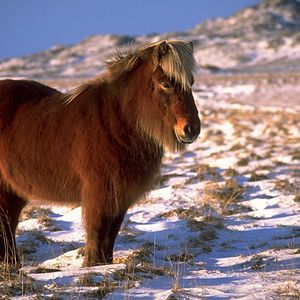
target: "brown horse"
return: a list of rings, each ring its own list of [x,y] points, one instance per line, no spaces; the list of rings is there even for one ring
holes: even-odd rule
[[[97,78],[80,86],[69,93],[65,94],[49,87],[33,81],[19,80],[8,80],[0,81],[0,226],[2,232],[0,238],[0,261],[7,261],[13,264],[17,263],[15,232],[21,211],[29,201],[43,203],[81,205],[86,232],[85,266],[112,262],[114,242],[127,209],[134,203],[153,188],[157,174],[159,173],[164,151],[181,151],[196,139],[200,131],[200,122],[192,93],[194,59],[192,44],[182,41],[162,41],[131,50],[124,54],[117,52],[114,58],[108,63],[107,71]]]

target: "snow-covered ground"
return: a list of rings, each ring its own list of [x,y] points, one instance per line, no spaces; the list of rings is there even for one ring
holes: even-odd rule
[[[243,84],[206,86],[198,84],[195,88],[195,97],[202,120],[202,133],[198,140],[183,154],[166,154],[159,186],[142,201],[129,210],[116,242],[114,265],[87,268],[81,268],[82,257],[81,250],[84,245],[84,230],[80,221],[81,208],[45,207],[41,210],[30,207],[25,211],[18,229],[17,244],[23,256],[23,271],[15,276],[7,276],[5,281],[0,282],[0,294],[6,299],[179,299],[300,299],[300,293],[300,101],[289,106],[257,101],[256,86],[251,83]]]

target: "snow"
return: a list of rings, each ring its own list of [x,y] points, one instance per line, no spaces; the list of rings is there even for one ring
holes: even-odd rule
[[[81,268],[83,258],[79,248],[84,246],[85,233],[81,221],[81,208],[45,207],[47,216],[52,220],[50,225],[42,222],[38,213],[19,223],[17,243],[23,254],[23,270],[34,289],[17,289],[10,297],[15,300],[58,297],[62,299],[98,299],[101,288],[106,287],[103,297],[107,299],[241,299],[282,299],[289,293],[300,291],[300,226],[299,202],[294,201],[300,192],[300,162],[299,151],[300,123],[298,106],[288,107],[262,102],[258,105],[248,100],[257,95],[258,86],[254,83],[217,85],[199,85],[195,87],[195,97],[203,125],[201,136],[184,154],[166,153],[162,170],[161,184],[144,199],[129,209],[116,242],[114,264],[88,268]],[[224,186],[228,180],[234,180],[243,188],[241,197],[234,199],[215,198],[216,191]],[[0,283],[0,293],[5,291],[5,283]]]
[[[244,85],[226,86],[216,86],[215,89],[216,93],[220,94],[225,94],[233,96],[241,94],[251,94],[253,93],[255,89],[255,85],[251,84],[242,84]]]

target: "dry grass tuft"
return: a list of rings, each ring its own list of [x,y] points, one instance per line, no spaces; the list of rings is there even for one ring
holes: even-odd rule
[[[242,207],[244,208],[241,204],[237,205],[238,201],[242,199],[243,195],[247,188],[239,185],[235,179],[230,179],[221,184],[213,182],[206,185],[205,192],[205,201],[215,205],[217,210],[221,210],[221,213],[224,214],[235,213],[238,208],[241,209]]]
[[[20,221],[24,221],[29,219],[36,218],[38,219],[48,215],[51,213],[51,210],[47,208],[38,208],[34,206],[30,205],[27,205],[23,210],[20,217]]]
[[[193,248],[197,249],[198,253],[203,253],[207,254],[211,252],[212,250],[212,245],[206,241],[203,240],[203,236],[201,235],[200,235],[196,237],[192,237],[188,239],[187,243],[189,248]]]
[[[192,206],[192,207],[186,209],[182,208],[178,208],[161,214],[161,217],[168,218],[176,215],[179,219],[187,220],[187,226],[193,230],[198,231],[203,230],[210,226],[220,229],[224,228],[224,221],[222,218],[206,213],[215,209],[205,204],[203,206],[199,207]]]
[[[248,166],[250,162],[250,159],[247,157],[245,158],[240,159],[237,163],[237,166]]]
[[[292,160],[300,160],[300,153],[295,151],[296,152],[292,154]]]
[[[275,189],[292,193],[297,191],[298,189],[298,188],[295,184],[290,182],[289,180],[285,179],[278,179],[274,181],[274,185]]]
[[[86,286],[91,287],[89,286],[94,286],[95,284],[93,276],[93,274],[85,274],[80,277],[79,276],[78,282],[77,280],[78,285],[82,286]]]
[[[0,299],[10,299],[10,297],[19,296],[23,296],[30,295],[34,293],[38,293],[41,291],[41,287],[39,285],[35,284],[33,279],[27,276],[24,272],[13,267],[2,264],[0,266],[0,295],[5,297]]]
[[[174,276],[174,271],[170,268],[166,266],[155,266],[154,264],[148,263],[143,263],[137,266],[135,272],[141,274],[142,272],[142,277],[153,278],[157,276],[170,276],[170,277]]]
[[[30,273],[49,273],[61,271],[60,269],[56,268],[50,268],[42,267],[38,267],[30,271]]]
[[[264,257],[262,255],[258,254],[251,257],[250,263],[251,265],[251,269],[257,271],[262,270],[265,266]]]
[[[197,166],[197,171],[196,169],[198,179],[203,180],[211,180],[218,181],[222,179],[222,177],[219,173],[217,169],[217,168],[209,166],[210,165],[204,164],[199,164],[201,165]]]
[[[244,146],[240,143],[236,143],[232,145],[229,149],[229,151],[234,151],[241,150],[245,148],[245,146]]]
[[[280,286],[274,291],[276,295],[280,296],[282,300],[283,299],[291,299],[295,300],[300,299],[300,289],[295,282],[290,281],[284,284],[280,284]]]
[[[121,240],[126,243],[131,242],[136,242],[136,235],[134,234],[135,233],[129,232],[121,236]]]
[[[180,219],[184,219],[189,220],[196,218],[201,217],[202,213],[201,209],[193,206],[189,208],[178,208],[161,214],[160,216],[166,218],[173,217],[171,216],[176,216]]]
[[[55,242],[49,238],[45,237],[43,233],[37,230],[33,230],[31,231],[23,232],[27,234],[28,234],[28,239],[25,240],[19,243],[18,248],[18,249],[21,254],[26,256],[26,255],[34,253],[37,249],[39,247],[43,244],[51,245],[55,244]]]
[[[153,246],[151,247],[150,243],[147,243],[143,245],[139,249],[135,250],[129,255],[125,257],[123,256],[118,257],[114,257],[113,262],[114,264],[118,264],[121,263],[126,264],[127,268],[126,267],[127,272],[132,273],[130,272],[134,271],[137,265],[143,263],[150,263],[150,255],[152,254]]]
[[[202,241],[211,241],[217,239],[217,233],[215,229],[211,227],[208,228],[204,231],[201,233],[200,237]]]
[[[241,199],[243,192],[244,194],[245,188],[240,186],[234,179],[229,179],[231,180],[226,180],[224,184],[217,184],[213,183],[207,188],[206,192],[215,199],[220,201],[221,202],[233,202],[237,200]]]
[[[192,262],[195,256],[195,255],[187,253],[188,252],[184,252],[180,254],[172,254],[167,256],[166,258],[168,261],[175,262],[188,262],[188,263]]]
[[[223,229],[225,227],[224,224],[224,219],[220,217],[209,215],[207,215],[202,218],[202,222],[203,222],[208,225],[212,226],[214,228],[219,229]]]
[[[236,177],[239,175],[238,171],[232,168],[228,168],[228,169],[224,171],[224,176],[229,177],[231,178]]]
[[[47,208],[38,208],[28,204],[22,212],[21,216],[20,217],[20,221],[23,221],[31,219],[37,219],[38,223],[44,226],[46,230],[51,231],[60,231],[61,229],[56,226],[50,216],[51,212],[51,210]]]
[[[119,287],[119,283],[114,280],[109,278],[107,279],[105,279],[100,282],[97,293],[100,298],[101,299],[107,295],[108,294],[113,292],[115,288]]]
[[[299,193],[295,196],[294,201],[300,204],[300,193]]]
[[[192,219],[188,219],[187,224],[187,226],[191,229],[195,231],[201,231],[206,229],[207,228],[207,224],[205,222],[197,220]]]
[[[266,175],[262,174],[257,174],[256,172],[252,172],[250,175],[249,181],[252,182],[260,181],[264,180],[268,180],[270,178]]]
[[[126,268],[118,271],[113,274],[113,280],[118,282],[118,285],[124,289],[128,289],[132,288],[138,284],[143,281],[144,278],[152,279],[158,276],[168,276],[173,277],[174,273],[172,269],[166,266],[157,266],[151,262],[150,256],[154,254],[152,252],[157,247],[152,243],[145,243],[138,249],[132,252],[132,254],[126,257],[114,257],[114,263],[122,263],[126,264]]]
[[[48,209],[41,209],[39,212],[38,219],[38,223],[42,224],[48,231],[60,231],[61,229],[56,226],[55,225],[53,221],[49,215],[52,212]]]

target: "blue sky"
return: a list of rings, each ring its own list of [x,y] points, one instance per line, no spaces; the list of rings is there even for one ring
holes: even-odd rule
[[[260,0],[144,0],[42,0],[1,0],[0,5],[0,59],[30,54],[43,50],[58,44],[73,44],[90,35],[111,33],[118,34],[139,35],[143,34],[182,31],[192,28],[207,19],[219,17],[227,17],[247,6],[262,2]]]

